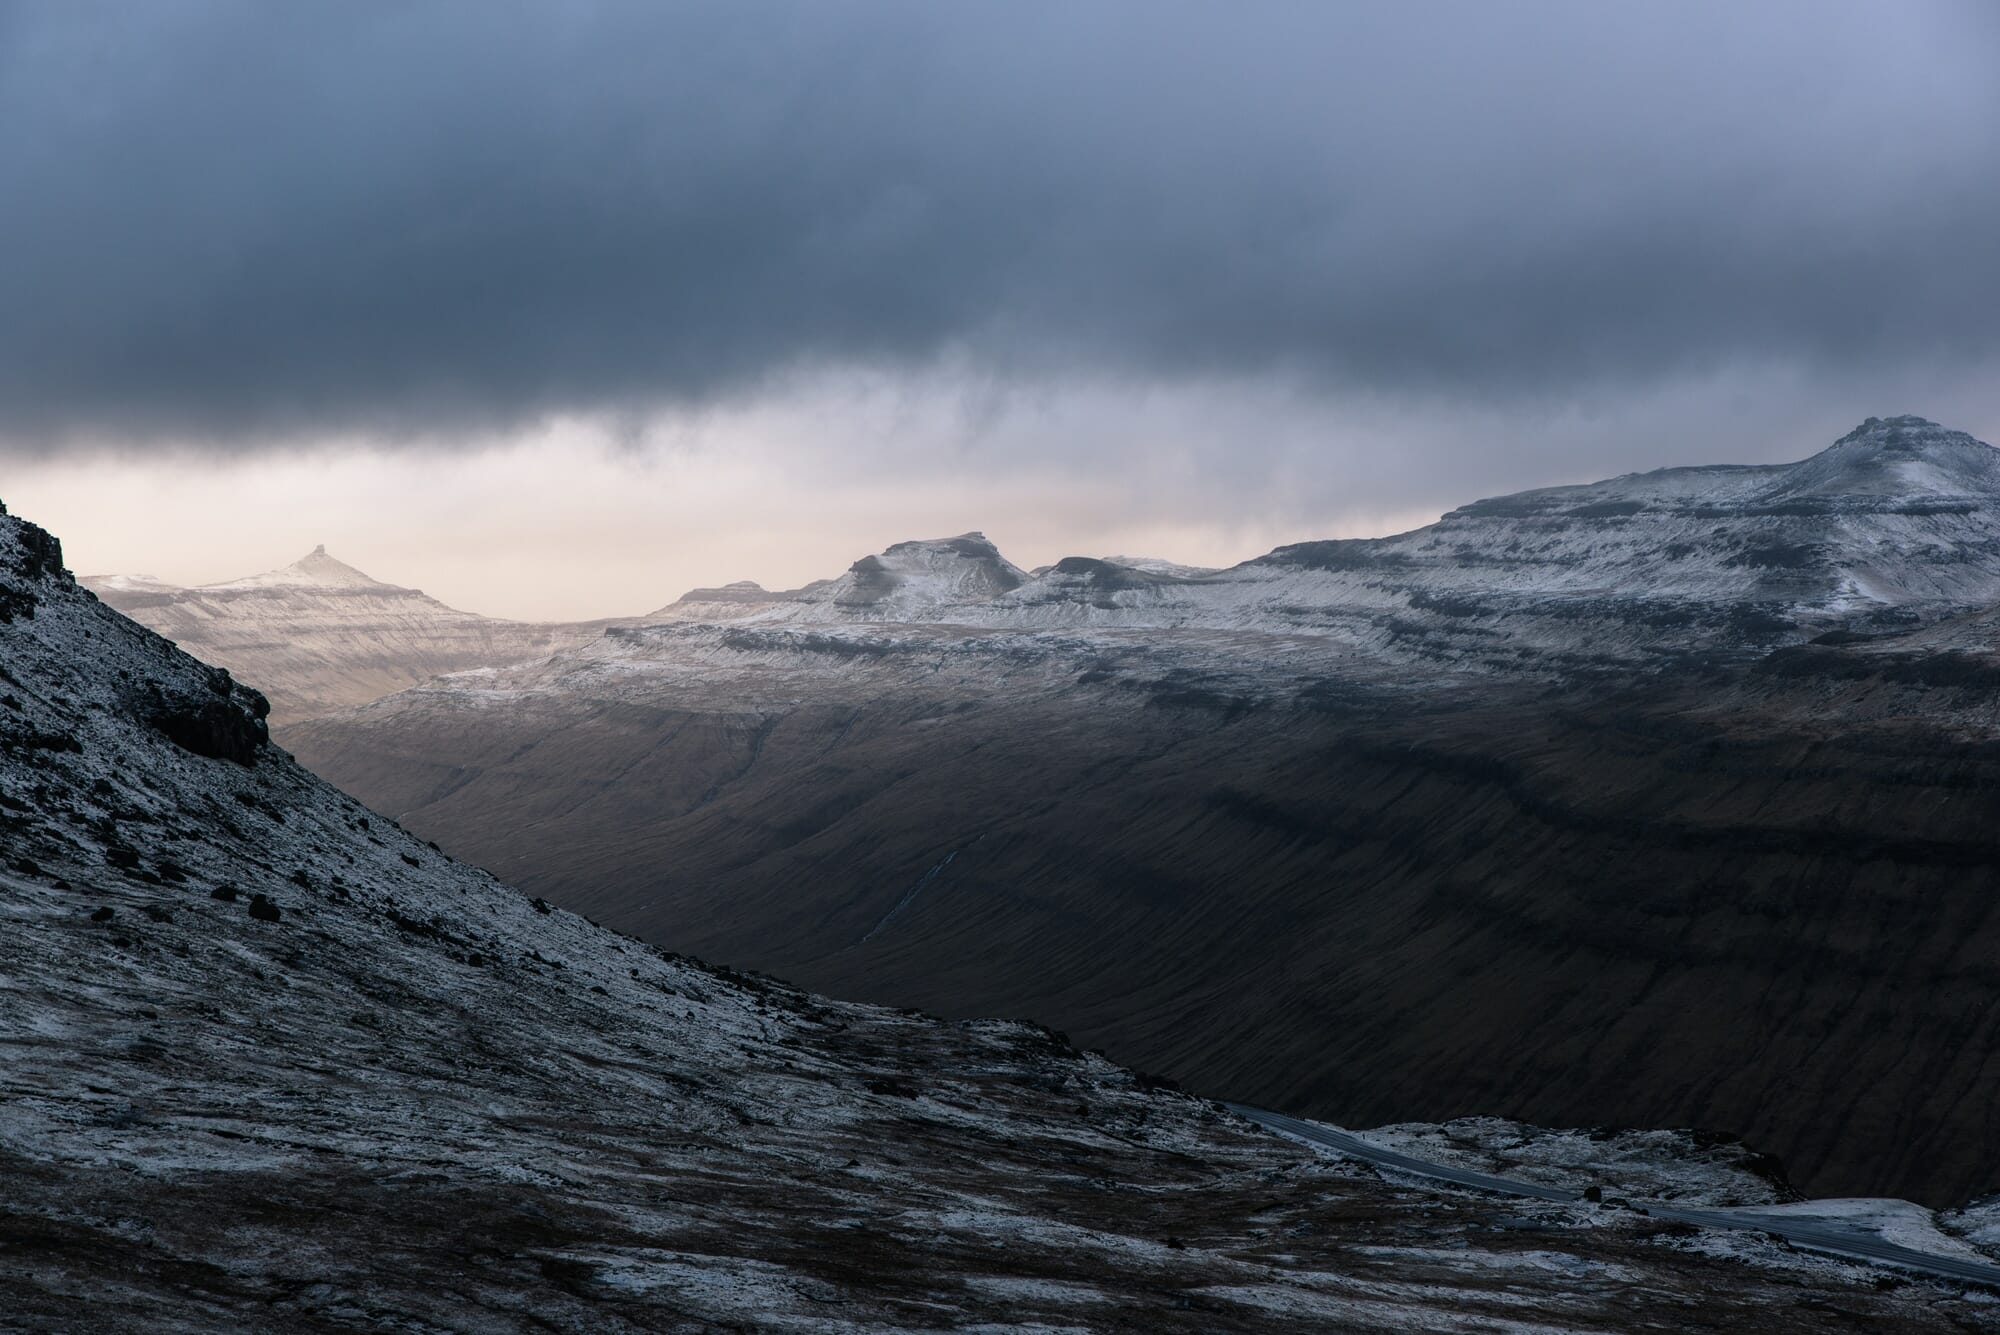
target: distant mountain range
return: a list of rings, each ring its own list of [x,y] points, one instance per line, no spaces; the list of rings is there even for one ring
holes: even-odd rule
[[[962,1014],[1027,1014],[1203,1089],[1356,1123],[1492,1112],[1554,1125],[1679,1123],[1735,1130],[1780,1153],[1808,1189],[1951,1200],[1997,1185],[2000,1022],[1989,960],[2000,956],[2000,756],[2000,470],[1988,445],[1918,418],[1873,419],[1800,464],[1675,468],[1471,503],[1408,535],[1299,544],[1222,571],[1078,556],[1026,572],[976,534],[899,544],[801,590],[699,589],[653,614],[279,729],[305,763],[421,833],[544,896],[657,942],[777,972],[836,993]],[[255,661],[168,631],[256,685],[271,679]]]
[[[1678,468],[1470,503],[1418,531],[1388,538],[1298,543],[1224,571],[1204,571],[1159,562],[1071,557],[1030,576],[1007,561],[981,534],[895,545],[835,578],[789,592],[765,594],[752,584],[692,593],[655,617],[700,621],[725,602],[733,619],[780,623],[929,623],[1040,630],[1107,627],[1192,628],[1311,634],[1398,657],[1406,652],[1469,667],[1569,671],[1601,663],[1642,664],[1700,649],[1738,650],[1836,626],[1898,627],[2000,598],[2000,538],[1989,519],[2000,490],[1992,449],[1966,434],[1908,417],[1871,420],[1818,455],[1794,465]],[[1517,660],[1524,649],[1541,656],[1531,665]]]
[[[1029,573],[1011,563],[980,533],[896,544],[829,579],[775,593],[748,581],[692,592],[642,618],[567,624],[521,624],[455,610],[418,591],[380,582],[318,550],[289,567],[244,579],[186,590],[139,574],[83,579],[105,601],[268,691],[281,721],[314,716],[461,670],[518,664],[598,640],[606,630],[662,622],[685,624],[958,626],[1020,631],[1203,630],[1303,636],[1327,651],[1393,663],[1414,659],[1445,669],[1565,676],[1775,647],[1817,634],[1896,631],[2000,601],[2000,537],[1990,520],[2000,489],[1991,446],[1917,417],[1870,420],[1819,454],[1794,465],[1683,467],[1475,502],[1422,529],[1393,537],[1300,543],[1221,571],[1153,559],[1071,557]]]
[[[533,659],[598,633],[600,624],[550,625],[513,622],[456,610],[418,591],[381,582],[334,558],[322,546],[293,564],[257,576],[187,589],[142,574],[87,577],[79,581],[110,606],[141,621],[211,663],[224,666],[268,692],[279,724],[366,702],[442,674]]]

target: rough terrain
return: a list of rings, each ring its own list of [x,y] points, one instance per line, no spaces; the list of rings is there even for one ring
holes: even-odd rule
[[[0,516],[0,1045],[0,1328],[29,1331],[374,1330],[1603,1330],[1636,1328],[1958,1330],[1987,1319],[1990,1299],[1791,1257],[1712,1258],[1643,1215],[1594,1209],[1532,1222],[1478,1197],[1387,1183],[1372,1171],[1323,1162],[1195,1100],[1016,1021],[955,1022],[820,998],[766,978],[716,969],[624,938],[461,866],[297,767],[266,739],[263,698],[104,607],[65,574],[53,538]]]
[[[1353,1125],[1489,1114],[1559,1125],[1686,1125],[1745,1135],[1818,1195],[1905,1195],[1943,1207],[1995,1189],[2000,1152],[1999,902],[2000,682],[2000,488],[1990,446],[1914,418],[1872,420],[1799,465],[1677,469],[1473,503],[1407,536],[1291,547],[1228,571],[1185,575],[1079,558],[1023,573],[977,535],[898,546],[806,591],[709,595],[543,660],[444,679],[284,733],[306,763],[453,850],[530,889],[644,937],[847,995],[962,1014],[1025,1014],[1203,1091]]]

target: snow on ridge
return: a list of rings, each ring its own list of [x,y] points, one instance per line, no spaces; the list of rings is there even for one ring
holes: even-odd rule
[[[693,595],[663,613],[676,620],[908,622],[1035,629],[1085,626],[1351,632],[1356,620],[1398,616],[1406,627],[1427,622],[1454,633],[1504,621],[1524,634],[1556,636],[1583,653],[1649,653],[1645,646],[1688,643],[1677,627],[1710,620],[1718,604],[1752,609],[1715,633],[1728,642],[1762,643],[1784,627],[1827,626],[1899,606],[1949,610],[2000,600],[2000,545],[1984,512],[2000,506],[2000,451],[1919,418],[1872,419],[1819,453],[1793,464],[1684,466],[1473,501],[1423,528],[1383,538],[1303,542],[1219,571],[1148,558],[1070,558],[1028,574],[1006,562],[981,534],[896,544],[823,585],[793,594]]]
[[[878,554],[861,557],[840,577],[819,586],[808,586],[786,605],[772,609],[772,614],[783,619],[913,620],[927,618],[949,619],[957,609],[977,606],[1026,583],[1029,575],[1008,561],[981,532],[973,531],[955,537],[897,542]]]
[[[145,594],[174,594],[184,592],[184,586],[180,586],[148,574],[116,574],[105,576],[92,576],[80,577],[78,582],[94,591],[108,591],[116,593]]]
[[[1105,562],[1146,573],[1166,575],[1182,578],[1195,578],[1219,573],[1223,568],[1185,564],[1162,558],[1114,555],[1101,558]]]
[[[269,589],[356,590],[388,592],[417,592],[380,581],[329,555],[322,543],[301,559],[286,566],[257,575],[199,586],[201,592],[217,593]]]
[[[1813,457],[1792,464],[1677,467],[1475,501],[1425,527],[1389,537],[1296,543],[1220,571],[1152,558],[1068,558],[1030,574],[1011,563],[982,532],[900,542],[854,562],[842,575],[785,591],[747,581],[692,590],[638,621],[657,624],[937,626],[1015,631],[1314,635],[1384,656],[1486,672],[1557,673],[1616,664],[1647,667],[1693,652],[1763,652],[1834,629],[1873,631],[1886,618],[1933,620],[2000,601],[2000,539],[1989,511],[2000,508],[1999,451],[1920,418],[1872,419]],[[320,550],[277,572],[192,590],[93,580],[107,601],[266,688],[290,717],[371,699],[442,673],[527,660],[592,638],[585,627],[535,627],[458,612],[416,591],[378,582]]]
[[[486,664],[517,662],[594,633],[592,625],[556,626],[507,621],[453,608],[418,590],[381,582],[328,554],[323,545],[291,565],[260,575],[191,588],[149,583],[124,575],[83,580],[105,603],[267,692],[281,723],[373,699],[443,673]]]
[[[2000,452],[1965,432],[1948,429],[1920,417],[1909,416],[1887,419],[1872,418],[1822,452],[1792,467],[1756,500],[1768,503],[1797,498],[1873,498],[1914,501],[1942,499],[1990,500],[2000,496]]]

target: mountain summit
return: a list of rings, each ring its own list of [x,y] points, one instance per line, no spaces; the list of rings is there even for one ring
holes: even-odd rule
[[[2000,450],[1919,416],[1870,418],[1833,444],[1798,463],[1676,466],[1584,484],[1541,488],[1467,503],[1427,527],[1386,537],[1296,543],[1222,571],[1152,560],[1068,558],[1027,574],[1006,560],[982,533],[900,543],[857,561],[839,577],[793,592],[697,591],[654,617],[672,621],[974,625],[1029,631],[1086,627],[1302,634],[1384,655],[1493,671],[1561,674],[1655,663],[1693,654],[1758,652],[1815,634],[1945,616],[2000,600]]]
[[[1378,660],[1547,677],[1673,662],[1691,655],[1756,653],[1832,631],[1862,632],[1945,616],[2000,601],[2000,451],[1919,416],[1872,418],[1818,453],[1793,464],[1683,466],[1472,501],[1424,528],[1384,538],[1299,542],[1222,571],[1149,560],[1070,557],[1028,575],[980,531],[896,543],[802,589],[767,590],[747,581],[696,590],[638,620],[684,625],[980,626],[1026,632],[1097,628],[1165,634],[1187,631],[1300,635]],[[318,548],[288,567],[191,591],[134,576],[85,580],[107,602],[266,689],[279,724],[378,698],[444,673],[517,664],[596,638],[603,625],[527,626],[457,611],[415,590],[384,584]]]
[[[274,722],[282,724],[344,706],[361,704],[443,674],[534,658],[558,644],[596,633],[596,626],[561,627],[510,622],[452,608],[416,589],[385,583],[334,557],[321,545],[291,564],[256,575],[193,588],[180,588],[148,577],[100,576],[80,580],[103,601],[263,689],[271,699]]]
[[[218,593],[263,589],[368,590],[396,592],[413,592],[379,581],[330,555],[322,543],[300,559],[286,566],[254,576],[203,586],[204,591]]]
[[[892,615],[902,620],[912,615],[935,614],[957,606],[981,603],[1021,586],[1028,576],[1005,558],[984,534],[975,530],[952,538],[900,542],[875,555],[861,558],[822,592],[801,597],[801,603],[827,603],[856,615]]]
[[[1819,499],[1830,503],[1847,502],[1878,507],[1898,502],[1955,501],[1984,506],[2000,501],[2000,452],[1965,432],[1949,429],[1916,415],[1870,419],[1819,454],[1790,467],[1758,500]]]

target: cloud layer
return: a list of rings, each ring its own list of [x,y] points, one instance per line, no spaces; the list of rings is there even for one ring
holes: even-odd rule
[[[0,2],[0,439],[17,452],[88,440],[180,440],[248,450],[339,433],[437,443],[585,412],[625,418],[753,400],[806,374],[968,375],[1013,384],[1269,381],[1304,399],[1355,392],[1451,407],[1564,402],[1762,366],[1824,383],[1975,371],[2000,348],[2000,104],[1996,28],[1981,6],[1921,3],[1248,5],[1099,0],[1078,4],[449,2],[391,6],[249,0]]]

